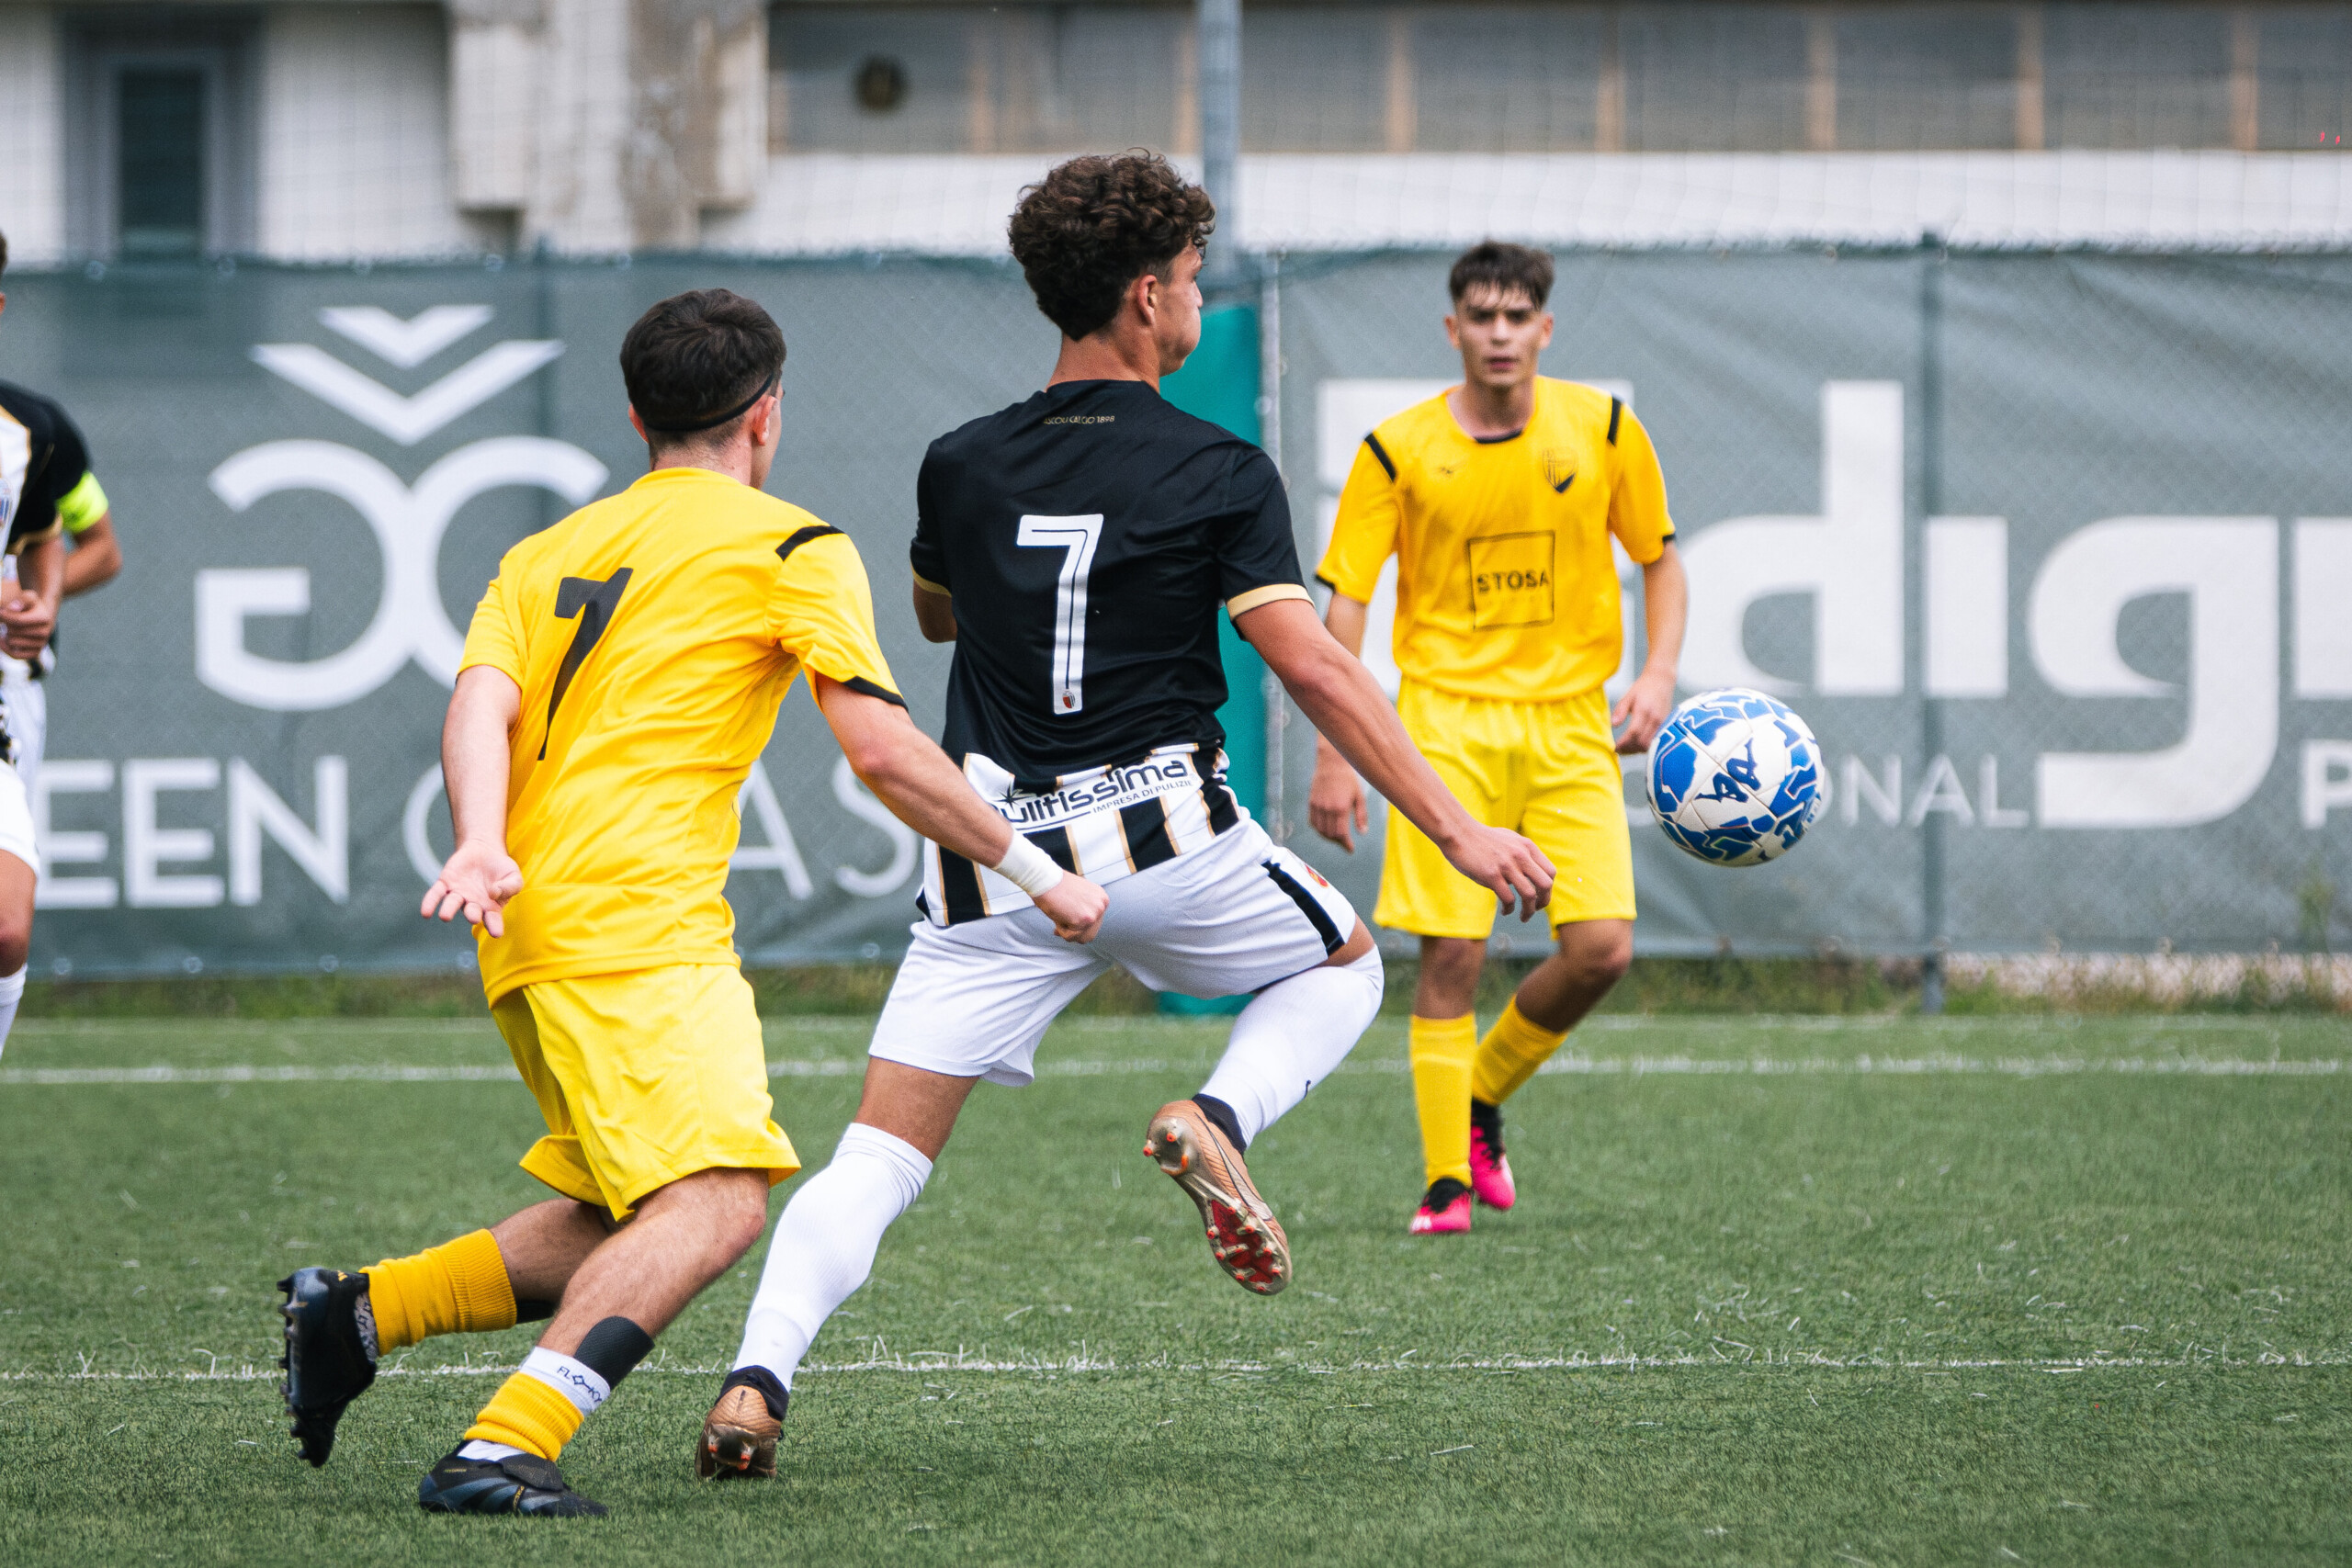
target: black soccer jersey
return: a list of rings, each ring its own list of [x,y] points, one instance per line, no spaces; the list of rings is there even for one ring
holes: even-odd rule
[[[952,595],[957,628],[943,746],[1011,820],[1064,864],[1100,882],[1182,854],[1236,820],[1231,796],[1221,783],[1223,733],[1215,713],[1228,696],[1218,647],[1219,607],[1236,615],[1274,599],[1306,598],[1280,474],[1260,448],[1177,409],[1140,381],[1062,383],[935,441],[921,470],[911,567],[920,584]],[[1026,903],[1008,883],[937,852],[925,903],[935,919],[964,919]]]
[[[83,436],[61,406],[51,400],[10,383],[0,381],[0,524],[4,524],[7,553],[15,554],[28,544],[57,534],[62,527],[61,506],[90,473],[90,463]]]

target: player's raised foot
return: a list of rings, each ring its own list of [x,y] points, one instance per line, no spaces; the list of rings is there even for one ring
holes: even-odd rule
[[[1467,1234],[1472,1228],[1472,1190],[1453,1178],[1442,1178],[1431,1184],[1408,1225],[1408,1235]]]
[[[696,1472],[703,1479],[770,1478],[775,1474],[775,1455],[782,1427],[780,1408],[773,1407],[760,1389],[745,1384],[725,1388],[704,1423],[696,1450]],[[785,1402],[788,1402],[788,1391],[782,1391]]]
[[[1515,1182],[1504,1149],[1499,1108],[1474,1100],[1471,1108],[1471,1134],[1470,1145],[1471,1190],[1476,1201],[1498,1210],[1509,1210],[1516,1201]]]
[[[452,1514],[520,1514],[551,1517],[602,1517],[609,1510],[571,1489],[553,1462],[526,1452],[497,1459],[469,1460],[454,1450],[427,1472],[419,1483],[419,1504],[425,1511]]]
[[[1272,1211],[1252,1184],[1239,1153],[1196,1102],[1185,1099],[1165,1104],[1150,1120],[1144,1151],[1193,1199],[1201,1213],[1214,1257],[1231,1277],[1245,1288],[1265,1296],[1279,1292],[1291,1281],[1292,1261],[1285,1235]]]
[[[347,1404],[372,1383],[376,1373],[371,1321],[366,1315],[368,1290],[367,1275],[328,1268],[302,1268],[277,1283],[288,1298],[281,1307],[287,1351],[280,1363],[287,1374],[280,1389],[302,1457],[316,1468],[326,1463],[334,1445],[337,1423]]]

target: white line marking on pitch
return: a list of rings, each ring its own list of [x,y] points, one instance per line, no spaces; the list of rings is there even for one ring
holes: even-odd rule
[[[1625,1353],[1473,1358],[1427,1363],[1398,1360],[1306,1364],[1249,1361],[1181,1362],[1162,1357],[1129,1362],[1096,1356],[1024,1359],[996,1359],[954,1352],[914,1351],[876,1359],[802,1365],[801,1371],[816,1375],[960,1373],[1001,1375],[1294,1372],[1312,1376],[1363,1374],[1445,1375],[1461,1373],[1709,1370],[1730,1368],[1790,1371],[1916,1371],[1927,1373],[2016,1371],[2051,1374],[2092,1371],[2302,1370],[2352,1366],[2352,1356],[2331,1354],[2243,1358],[2201,1354],[2179,1358],[2109,1357],[1902,1360],[1807,1353],[1755,1361]],[[0,1372],[0,1382],[277,1382],[284,1376],[277,1368],[248,1365],[232,1370],[148,1371]],[[379,1377],[506,1377],[514,1366],[488,1359],[479,1362],[415,1368],[398,1363],[379,1370]],[[639,1366],[636,1375],[725,1376],[727,1366],[656,1364]]]
[[[1543,1074],[1591,1076],[1807,1077],[1895,1077],[1984,1076],[2025,1078],[2097,1074],[2164,1077],[2334,1077],[2345,1072],[2344,1060],[2188,1055],[2117,1058],[1934,1055],[1784,1058],[1659,1056],[1597,1057],[1577,1054],[1555,1057],[1539,1069]],[[0,1068],[0,1087],[256,1084],[328,1082],[419,1083],[520,1080],[512,1065],[475,1064],[434,1065],[349,1064],[338,1066],[264,1066]],[[1206,1067],[1207,1062],[1148,1058],[1104,1061],[1046,1061],[1036,1066],[1040,1077],[1152,1076]],[[775,1060],[767,1065],[771,1077],[842,1077],[863,1073],[863,1057]],[[1339,1070],[1349,1073],[1403,1073],[1404,1060],[1376,1058],[1345,1065]]]

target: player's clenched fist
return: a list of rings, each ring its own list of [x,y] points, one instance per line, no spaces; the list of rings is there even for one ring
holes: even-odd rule
[[[1549,902],[1555,869],[1546,855],[1529,839],[1512,830],[1473,825],[1460,840],[1445,848],[1447,859],[1457,870],[1496,894],[1506,912],[1516,905],[1520,919],[1524,922]]]
[[[523,888],[519,866],[503,848],[469,842],[459,844],[424,898],[420,914],[449,922],[461,911],[469,925],[486,928],[492,938],[503,937],[503,907]]]
[[[1108,897],[1102,888],[1084,877],[1065,873],[1057,885],[1033,901],[1053,921],[1057,935],[1067,941],[1083,944],[1095,939],[1108,905]]]

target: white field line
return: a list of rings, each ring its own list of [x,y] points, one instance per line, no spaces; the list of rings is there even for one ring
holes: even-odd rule
[[[1128,1361],[1097,1354],[1008,1359],[946,1351],[884,1352],[862,1361],[804,1363],[799,1371],[820,1376],[864,1374],[967,1374],[1053,1376],[1074,1374],[1207,1374],[1234,1377],[1403,1374],[1429,1376],[1555,1371],[1625,1371],[1758,1368],[1793,1371],[1901,1371],[1943,1372],[2020,1371],[2059,1374],[2093,1371],[2244,1370],[2270,1368],[2324,1369],[2352,1366],[2352,1354],[2267,1351],[2252,1358],[2203,1350],[2162,1357],[2092,1353],[2082,1357],[1916,1359],[1788,1351],[1752,1358],[1614,1351],[1541,1356],[1464,1357],[1426,1363],[1408,1359],[1330,1362],[1234,1360],[1182,1361],[1163,1356]],[[216,1363],[206,1370],[50,1372],[28,1371],[0,1372],[0,1383],[278,1382],[280,1369],[246,1363],[224,1370]],[[514,1367],[487,1358],[481,1361],[416,1368],[396,1363],[379,1370],[379,1378],[504,1378]],[[634,1375],[724,1376],[728,1366],[659,1362],[641,1365]]]
[[[1984,1076],[2025,1078],[2105,1074],[2152,1077],[2334,1077],[2346,1070],[2344,1059],[2187,1055],[2115,1057],[1932,1055],[1717,1058],[1674,1055],[1601,1056],[1567,1052],[1540,1067],[1541,1074],[1640,1077],[1897,1077]],[[261,1066],[0,1068],[0,1087],[260,1084],[330,1082],[426,1083],[521,1080],[513,1066],[502,1064],[350,1064],[336,1066]],[[1206,1067],[1206,1059],[1127,1058],[1109,1060],[1048,1060],[1036,1065],[1040,1077],[1156,1076]],[[863,1073],[862,1057],[779,1059],[767,1064],[771,1078],[842,1077]],[[1340,1072],[1401,1074],[1408,1068],[1402,1058],[1374,1058],[1347,1063]]]
[[[1932,1034],[2073,1034],[2130,1032],[2274,1034],[2281,1030],[2346,1024],[2341,1016],[2296,1014],[2270,1016],[2195,1013],[2099,1014],[2037,1014],[1926,1017],[1910,1014],[1753,1014],[1600,1013],[1577,1026],[1583,1033],[1769,1032],[1826,1033],[1893,1032]],[[193,1027],[209,1034],[350,1034],[494,1035],[493,1024],[486,1015],[448,1018],[355,1018],[222,1019],[152,1018],[19,1020],[11,1035],[27,1037],[149,1033],[181,1038]],[[1059,1032],[1115,1034],[1140,1032],[1227,1032],[1232,1021],[1225,1017],[1139,1014],[1064,1017],[1053,1026]],[[766,1033],[872,1032],[873,1014],[775,1014],[762,1020]],[[1384,1024],[1401,1028],[1402,1020],[1390,1017]]]

